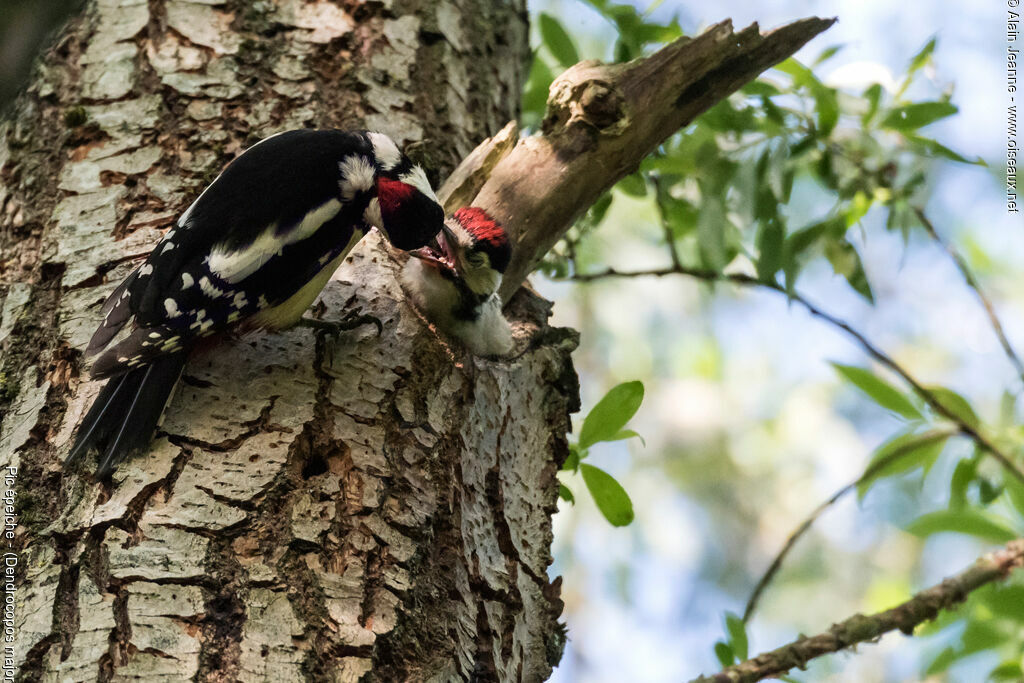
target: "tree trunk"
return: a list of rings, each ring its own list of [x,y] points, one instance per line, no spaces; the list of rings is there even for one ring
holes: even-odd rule
[[[17,519],[6,513],[5,582],[3,671],[27,681],[193,680],[242,681],[544,680],[562,652],[559,588],[547,578],[558,465],[565,456],[569,412],[577,406],[572,333],[546,328],[547,304],[521,292],[510,306],[523,355],[514,361],[486,362],[439,338],[405,302],[395,279],[396,255],[372,235],[363,242],[322,296],[327,320],[357,307],[382,319],[385,329],[361,328],[334,339],[302,329],[232,341],[191,361],[151,451],[128,462],[106,486],[62,467],[74,429],[101,384],[88,381],[80,352],[99,320],[99,305],[203,187],[247,145],[273,132],[303,126],[377,129],[386,132],[441,178],[484,137],[515,116],[528,46],[524,4],[469,0],[339,3],[323,0],[91,0],[38,65],[32,84],[0,127],[0,344],[0,467],[17,499]]]

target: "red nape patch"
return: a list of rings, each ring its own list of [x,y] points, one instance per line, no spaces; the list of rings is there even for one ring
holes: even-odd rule
[[[486,242],[495,248],[502,248],[508,243],[506,234],[500,225],[483,209],[476,207],[464,207],[454,212],[454,217],[460,224],[464,228],[474,236],[476,240]]]
[[[377,194],[382,214],[388,214],[393,215],[403,203],[409,200],[417,190],[413,186],[403,182],[389,179],[385,177],[380,177],[377,182]]]

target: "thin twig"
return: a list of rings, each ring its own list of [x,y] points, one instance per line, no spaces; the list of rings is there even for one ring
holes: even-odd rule
[[[676,246],[676,241],[669,224],[665,216],[665,212],[661,202],[661,196],[663,189],[661,179],[656,173],[649,174],[649,179],[654,188],[657,201],[655,202],[659,215],[659,221],[663,230],[663,234],[673,267],[679,269],[683,267],[681,259]]]
[[[910,636],[918,625],[935,618],[940,612],[963,602],[971,592],[987,584],[1004,579],[1014,570],[1024,565],[1024,539],[1016,539],[998,551],[979,558],[972,567],[921,592],[895,608],[867,616],[858,614],[832,626],[829,630],[814,636],[802,637],[784,646],[725,669],[711,676],[700,676],[689,683],[750,683],[781,675],[795,668],[804,668],[807,662],[818,657],[850,648],[860,643],[873,642],[886,633],[898,630]]]
[[[1020,379],[1024,384],[1024,364],[1010,342],[998,317],[991,301],[984,292],[966,261],[953,247],[942,239],[935,227],[921,208],[914,206],[914,212],[928,234],[949,256],[954,262],[968,286],[972,289],[982,305],[989,319],[991,325],[1007,357],[1016,370]]]
[[[981,449],[990,455],[1012,476],[1024,484],[1024,471],[1018,467],[1010,456],[997,446],[986,436],[945,405],[934,393],[925,387],[905,369],[848,323],[818,307],[801,295],[787,290],[776,282],[760,280],[752,276],[743,274],[725,274],[709,269],[682,267],[622,272],[611,268],[593,273],[573,275],[571,279],[584,282],[613,277],[621,278],[681,274],[711,282],[729,282],[745,286],[765,288],[787,295],[789,299],[803,306],[810,314],[831,324],[851,337],[874,359],[901,377],[913,390],[938,415],[957,425],[959,432],[971,439]]]
[[[822,514],[848,493],[873,477],[882,470],[925,445],[949,438],[957,434],[955,430],[932,430],[919,435],[871,464],[859,478],[843,487],[819,506],[793,531],[757,584],[746,605],[742,620],[747,623],[756,609],[760,597],[781,567],[784,560],[795,544]]]

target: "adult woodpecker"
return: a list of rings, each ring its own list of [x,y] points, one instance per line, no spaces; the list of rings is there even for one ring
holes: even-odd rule
[[[511,249],[505,232],[499,224],[481,208],[467,207],[458,210],[446,224],[438,239],[439,249],[425,248],[413,252],[402,273],[403,285],[419,308],[440,328],[459,339],[476,355],[504,355],[511,351],[513,344],[511,328],[501,311],[502,303],[497,293],[504,272],[510,261]]]
[[[86,356],[98,356],[91,367],[92,378],[110,378],[81,423],[68,462],[95,447],[101,452],[96,478],[105,478],[127,455],[148,445],[190,352],[199,340],[233,329],[284,329],[297,323],[352,248],[373,225],[396,247],[407,250],[423,247],[442,230],[445,215],[422,169],[412,164],[389,137],[380,133],[330,130],[295,130],[268,137],[238,156],[179,218],[144,261],[113,291],[102,308],[103,320],[87,347]],[[114,339],[128,325],[127,337]]]

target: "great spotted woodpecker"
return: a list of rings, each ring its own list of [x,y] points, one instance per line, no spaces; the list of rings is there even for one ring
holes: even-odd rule
[[[402,283],[414,301],[427,317],[441,329],[458,338],[475,354],[497,356],[508,354],[513,345],[511,327],[501,312],[502,304],[497,292],[504,272],[510,261],[511,250],[505,231],[483,209],[473,207],[459,209],[446,224],[438,241],[440,249],[424,248],[414,252],[402,272]]]
[[[79,427],[69,461],[95,447],[101,452],[96,478],[105,478],[131,452],[145,447],[153,435],[189,353],[199,340],[233,329],[284,329],[297,323],[352,248],[373,225],[396,247],[407,250],[423,247],[443,229],[444,213],[421,167],[413,165],[390,138],[380,133],[327,130],[295,130],[268,137],[238,156],[179,218],[144,261],[112,292],[102,309],[103,320],[86,349],[86,356],[100,354],[91,367],[92,378],[109,378]],[[115,339],[128,326],[127,337]]]

